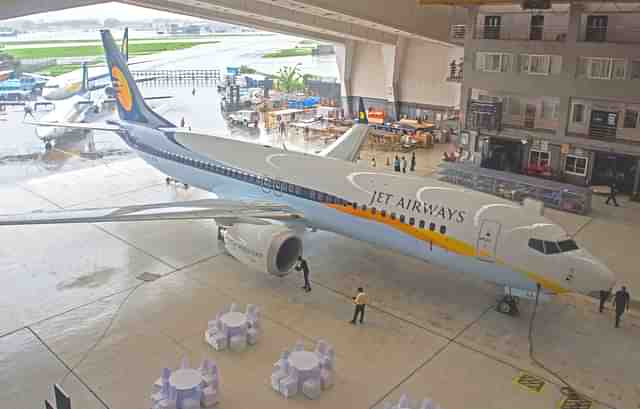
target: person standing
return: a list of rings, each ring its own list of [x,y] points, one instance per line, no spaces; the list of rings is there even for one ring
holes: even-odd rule
[[[610,201],[612,200],[614,205],[617,207],[619,206],[616,199],[617,189],[617,184],[615,178],[611,180],[610,187],[610,192],[605,204],[609,205]]]
[[[355,325],[357,320],[358,315],[360,315],[360,322],[362,325],[364,317],[365,309],[368,302],[367,294],[364,291],[362,287],[360,287],[356,296],[352,298],[355,309],[353,318],[350,322]]]
[[[599,312],[602,313],[606,302],[609,298],[611,295],[612,289],[608,289],[610,291],[600,290],[599,295],[600,301],[599,308]]]
[[[407,161],[405,157],[406,156],[402,156],[402,173],[406,173],[407,167]]]
[[[27,116],[29,116],[33,119],[36,119],[34,115],[32,107],[28,104],[25,104],[24,107],[24,113],[23,120],[26,119]]]
[[[375,157],[372,157],[371,161],[371,165],[372,167],[376,167],[376,161]]]
[[[622,286],[620,290],[615,293],[613,304],[615,307],[615,328],[619,328],[620,320],[622,316],[625,311],[629,310],[630,302],[630,294],[626,291],[626,287]]]
[[[196,90],[195,86],[192,90],[192,96],[195,96],[196,94]]]
[[[310,292],[311,288],[309,280],[309,270],[308,265],[305,259],[301,258],[303,257],[301,256],[298,257],[298,262],[295,268],[297,272],[298,271],[302,271],[303,272],[304,282],[304,286],[302,287],[306,292]]]
[[[414,172],[415,171],[416,163],[416,159],[415,152],[416,151],[412,152],[410,168],[410,171]]]
[[[186,118],[182,117],[180,123],[180,127],[183,128],[185,127],[185,119]]]
[[[399,172],[400,172],[400,160],[398,156],[396,154],[394,161],[394,171]]]

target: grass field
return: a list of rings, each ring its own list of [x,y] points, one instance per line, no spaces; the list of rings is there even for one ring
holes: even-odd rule
[[[283,49],[273,52],[265,54],[261,57],[266,58],[281,58],[286,57],[307,56],[312,55],[313,48],[309,47],[297,47],[295,48]]]
[[[10,49],[3,51],[19,59],[38,59],[53,58],[76,57],[98,56],[104,53],[102,46],[98,45],[80,45],[82,46],[62,47],[24,48]],[[197,45],[217,43],[219,41],[195,42],[156,42],[136,43],[129,43],[129,55],[143,55],[156,53],[164,51],[170,51],[190,48]]]
[[[81,68],[80,64],[65,64],[61,65],[53,65],[41,68],[37,71],[38,74],[55,77],[56,76],[62,75],[72,71],[77,70]]]

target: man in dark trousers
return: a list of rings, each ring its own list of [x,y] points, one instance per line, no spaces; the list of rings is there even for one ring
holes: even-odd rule
[[[415,152],[412,152],[410,167],[410,171],[415,171],[416,165],[416,157]]]
[[[310,292],[311,290],[309,279],[309,270],[307,262],[301,257],[303,256],[299,256],[298,261],[296,267],[295,266],[296,271],[301,271],[303,272],[304,282],[304,286],[302,287],[306,292]]]
[[[360,315],[360,322],[362,325],[364,317],[365,309],[368,302],[367,294],[364,291],[362,287],[360,287],[356,296],[352,298],[355,309],[353,318],[350,322],[355,325],[357,320],[358,315]]]
[[[616,328],[619,328],[620,321],[621,317],[626,310],[629,310],[630,300],[630,294],[626,291],[626,287],[622,286],[620,290],[615,293],[613,304],[615,307],[616,312],[615,325]]]
[[[610,201],[612,200],[614,205],[617,207],[619,206],[616,199],[617,189],[617,184],[615,179],[612,179],[611,183],[610,184],[610,192],[605,204],[609,205]]]
[[[599,312],[602,313],[606,302],[610,297],[611,295],[612,289],[609,289],[609,291],[604,290],[600,290],[599,296],[600,300],[599,308]]]

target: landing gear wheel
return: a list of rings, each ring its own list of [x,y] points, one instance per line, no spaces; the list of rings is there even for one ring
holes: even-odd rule
[[[519,315],[519,311],[517,306],[518,302],[517,297],[513,297],[507,295],[499,301],[496,307],[497,311],[503,314],[514,316]]]

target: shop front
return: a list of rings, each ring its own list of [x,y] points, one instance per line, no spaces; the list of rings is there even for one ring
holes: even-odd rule
[[[521,140],[502,138],[492,136],[487,140],[485,139],[482,158],[482,167],[495,170],[517,173],[522,173],[524,153],[524,145]]]
[[[608,185],[615,179],[619,190],[624,193],[629,193],[633,191],[638,159],[631,156],[602,152],[595,152],[595,157],[591,181],[591,185]]]

